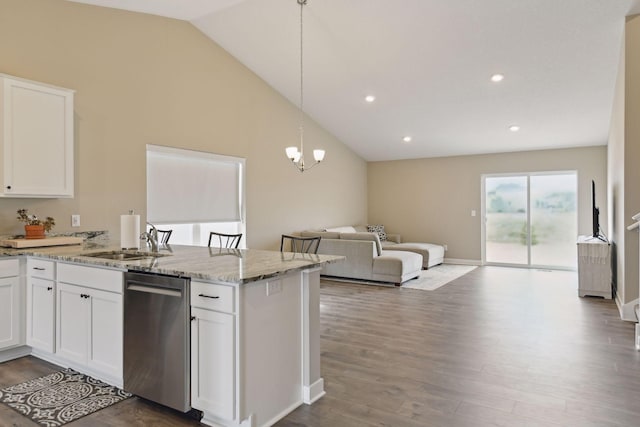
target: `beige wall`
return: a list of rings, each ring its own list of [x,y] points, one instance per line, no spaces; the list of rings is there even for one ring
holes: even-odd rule
[[[625,157],[624,178],[625,182],[624,197],[624,215],[626,224],[631,223],[631,217],[640,212],[640,168],[638,163],[640,159],[640,14],[627,20],[625,32],[625,49],[626,53],[625,64],[626,81],[625,86]],[[639,256],[638,233],[627,233],[625,241],[625,263],[624,267],[625,273],[625,303],[637,299],[639,295]]]
[[[591,234],[590,181],[595,179],[598,204],[601,208],[600,220],[603,227],[607,224],[606,203],[606,146],[597,147],[437,158],[368,163],[369,197],[369,223],[384,224],[388,232],[400,232],[405,240],[433,242],[448,245],[447,258],[481,261],[481,176],[485,174],[572,170],[578,171],[578,184],[579,234]],[[470,216],[473,209],[478,213],[475,217]]]
[[[640,192],[637,187],[640,183],[640,168],[638,164],[640,155],[640,14],[627,18],[625,29],[624,56],[621,60],[624,72],[619,74],[611,128],[609,146],[610,166],[615,169],[612,173],[615,177],[615,185],[610,189],[613,199],[612,207],[614,214],[613,234],[616,258],[616,279],[618,287],[618,302],[623,306],[634,302],[639,296],[639,267],[638,232],[627,232],[625,226],[632,222],[631,217],[640,211]]]
[[[620,59],[616,81],[609,136],[607,157],[608,165],[608,202],[610,239],[612,243],[612,264],[613,282],[616,289],[616,298],[621,302],[625,302],[625,253],[626,221],[624,209],[624,194],[625,190],[624,173],[625,169],[624,138],[625,121],[624,117],[625,105],[625,44],[623,39],[621,45]]]
[[[278,248],[280,234],[328,224],[362,223],[366,221],[366,162],[329,134],[309,120],[305,128],[305,139],[311,147],[324,147],[327,151],[325,163],[302,175],[290,165],[284,154],[284,148],[298,142],[298,114],[294,106],[188,23],[159,17],[85,5],[59,0],[0,0],[0,72],[38,81],[75,89],[76,198],[64,200],[0,199],[0,234],[20,233],[22,225],[14,219],[16,209],[24,207],[39,215],[56,217],[59,231],[107,229],[119,237],[119,215],[132,208],[145,216],[145,144],[153,143],[247,158],[247,224],[248,246],[258,248]],[[72,213],[81,213],[82,226],[79,230],[69,227]]]

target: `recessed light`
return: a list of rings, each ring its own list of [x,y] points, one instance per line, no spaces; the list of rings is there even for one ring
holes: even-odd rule
[[[515,125],[511,125],[510,127],[509,125],[509,130],[512,132],[518,132],[520,130],[520,126]]]
[[[412,137],[410,136],[406,136],[402,138],[403,142],[408,143],[412,141]]]
[[[365,97],[365,101],[369,103],[371,103],[375,101],[376,97],[373,95],[368,95]]]
[[[500,82],[504,79],[504,75],[502,74],[495,74],[491,76],[491,81],[494,82]]]

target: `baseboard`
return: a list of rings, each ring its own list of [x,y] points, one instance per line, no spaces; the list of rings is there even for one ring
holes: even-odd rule
[[[303,386],[303,403],[310,405],[312,404],[325,395],[324,382],[323,378],[319,378],[319,379],[309,386]]]
[[[31,355],[31,348],[23,345],[23,346],[16,347],[6,350],[0,351],[0,363],[26,356]]]
[[[462,259],[450,258],[444,258],[444,264],[449,264],[468,265],[481,266],[482,264],[481,260]]]
[[[615,300],[618,307],[621,319],[627,321],[634,322],[638,322],[635,311],[635,306],[639,304],[639,298],[625,304],[620,301],[620,300],[617,294]]]

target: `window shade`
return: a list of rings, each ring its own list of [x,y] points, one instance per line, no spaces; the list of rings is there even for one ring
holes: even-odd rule
[[[236,221],[241,221],[241,183],[240,178],[243,159],[216,155],[208,153],[147,145],[147,217],[150,222],[165,223],[198,223]]]

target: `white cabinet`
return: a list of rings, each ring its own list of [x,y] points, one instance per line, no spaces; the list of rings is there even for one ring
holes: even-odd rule
[[[73,103],[74,91],[0,74],[0,135],[3,154],[2,187],[0,191],[0,197],[74,197],[74,148]]]
[[[86,300],[86,288],[62,283],[58,283],[57,292],[57,313],[56,354],[72,361],[83,364],[87,363],[88,346],[89,336],[89,306]]]
[[[580,297],[588,296],[598,296],[608,299],[612,298],[611,244],[589,236],[579,236],[577,244],[578,256],[578,293]]]
[[[48,261],[30,258],[27,262],[27,328],[26,341],[29,346],[50,353],[54,353],[55,313],[55,288],[54,275],[55,263],[52,261]]]
[[[192,316],[191,333],[191,406],[205,412],[205,418],[211,415],[224,420],[234,420],[236,416],[236,406],[235,317],[232,313],[234,305],[234,287],[203,283],[191,281],[191,312]]]
[[[7,259],[5,260],[0,260],[0,349],[12,347],[21,344],[20,329],[20,323],[22,310],[20,308],[21,303],[20,292],[19,263],[18,259]]]
[[[202,410],[206,410],[221,418],[229,420],[234,419],[235,393],[234,344],[234,315],[195,308],[191,308],[194,319],[191,326],[191,333],[192,407]]]
[[[79,367],[86,367],[88,373],[95,374],[112,383],[121,384],[123,375],[123,317],[122,272],[97,268],[58,263],[57,272],[56,315],[56,355],[74,363]]]

